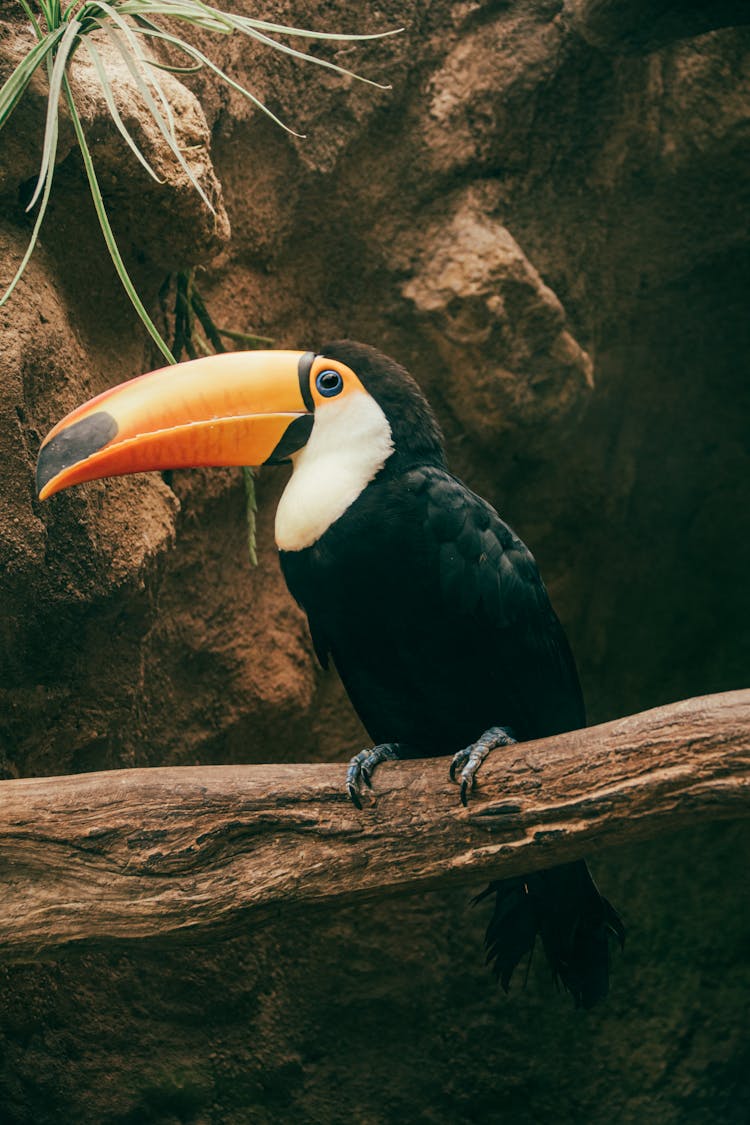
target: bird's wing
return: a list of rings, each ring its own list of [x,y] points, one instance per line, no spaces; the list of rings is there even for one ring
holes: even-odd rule
[[[552,606],[533,556],[515,533],[500,518],[493,507],[442,468],[426,467],[412,470],[407,474],[409,491],[422,502],[414,505],[413,512],[422,520],[421,537],[426,544],[428,565],[438,567],[440,608],[459,630],[471,620],[491,635],[500,678],[512,686],[523,729],[517,733],[520,738],[540,737],[585,725],[583,702],[575,664],[567,639]]]

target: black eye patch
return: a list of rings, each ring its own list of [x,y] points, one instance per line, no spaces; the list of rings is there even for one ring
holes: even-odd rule
[[[310,374],[312,365],[316,357],[316,353],[310,351],[303,354],[300,358],[298,364],[298,376],[301,395],[306,409],[312,412],[315,408],[315,404],[313,398],[310,387]]]

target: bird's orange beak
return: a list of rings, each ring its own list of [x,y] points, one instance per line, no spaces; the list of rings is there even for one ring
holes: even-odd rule
[[[226,465],[257,465],[282,461],[304,445],[312,430],[314,403],[310,388],[310,373],[316,355],[311,352],[283,351],[253,351],[221,354],[171,366],[134,379],[105,392],[73,411],[53,428],[41,446],[37,467],[37,487],[41,500],[80,482],[147,470]]]

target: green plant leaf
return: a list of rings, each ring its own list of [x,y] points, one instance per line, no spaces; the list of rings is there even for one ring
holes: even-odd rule
[[[197,63],[191,66],[182,67],[170,65],[152,59],[148,59],[148,64],[150,68],[156,68],[169,73],[178,74],[190,74],[195,73],[203,69],[203,64]]]
[[[178,7],[168,5],[165,0],[150,0],[147,4],[140,6],[138,10],[130,12],[131,4],[118,5],[120,12],[127,6],[128,12],[136,22],[143,22],[150,23],[154,17],[161,16],[188,24],[198,29],[220,34],[228,35],[232,34],[233,30],[225,16],[217,18],[194,6],[182,5]]]
[[[173,132],[165,121],[157,106],[145,80],[137,68],[135,60],[127,49],[120,41],[116,31],[111,27],[105,24],[105,31],[118,50],[158,128],[178,162],[198,193],[212,213],[216,210],[184,158]],[[149,77],[160,98],[167,101],[153,72]],[[147,61],[139,51],[139,61]]]
[[[288,55],[307,61],[349,77],[382,90],[389,90],[393,88],[389,85],[385,85],[374,81],[329,61],[295,49],[287,46],[248,26],[247,34],[258,41]]]
[[[214,323],[206,307],[202,297],[194,281],[194,271],[191,271],[190,301],[193,311],[198,318],[208,341],[215,352],[220,353],[226,350],[222,341],[221,336]]]
[[[40,205],[30,239],[24,255],[12,280],[0,300],[0,308],[4,305],[10,297],[23,274],[35,248],[40,230],[46,213],[55,172],[55,160],[58,138],[58,122],[56,117],[54,124],[51,153],[51,159],[49,163]]]
[[[141,301],[130,278],[119,251],[105,208],[91,155],[67,77],[63,76],[63,88],[76,135],[81,152],[88,181],[97,216],[109,251],[119,278],[139,317],[158,348],[170,364],[175,362],[170,350],[153,323]]]
[[[118,110],[111,85],[104,64],[98,51],[90,38],[86,37],[84,43],[95,67],[101,88],[110,114],[120,133],[138,160],[157,183],[163,185],[165,181],[161,179],[144,156],[124,123]]]
[[[35,14],[27,2],[27,0],[18,0],[31,23],[36,35],[39,40],[42,40],[44,36]]]
[[[46,22],[48,30],[51,32],[61,26],[61,19],[56,17],[56,7],[53,0],[38,0],[38,5],[41,10]]]
[[[220,337],[225,337],[236,343],[240,343],[249,350],[257,350],[269,347],[275,342],[271,338],[250,333],[244,333],[227,329],[215,328]]]
[[[146,68],[148,62],[134,33],[134,29],[126,20],[121,17],[116,9],[105,0],[97,0],[98,6],[105,12],[121,31],[126,40],[132,54],[123,53],[123,48],[109,23],[102,24],[105,30],[114,40],[128,67],[137,80],[140,76],[145,83],[146,97],[150,96],[147,82],[151,82],[163,106],[171,137],[177,147],[177,140],[171,107],[155,75],[147,71],[141,76],[136,65],[139,63]]]
[[[170,43],[194,58],[216,74],[231,87],[235,89],[269,117],[278,125],[288,133],[304,140],[304,135],[297,132],[289,127],[255,96],[248,90],[235,81],[205,55],[196,48],[179,38],[157,29],[148,27],[139,27],[137,30],[139,34],[154,37]]]
[[[26,89],[30,80],[39,66],[60,41],[65,33],[65,28],[61,27],[47,36],[35,45],[18,65],[6,81],[0,91],[0,129],[4,125]]]
[[[378,83],[332,62],[295,49],[270,38],[264,31],[273,28],[277,33],[296,34],[295,29],[286,28],[281,25],[268,25],[264,22],[220,10],[199,0],[146,0],[138,4],[142,10],[147,9],[150,15],[156,14],[157,5],[162,14],[212,30],[236,31],[283,53],[315,64],[381,89],[390,89],[390,86]],[[319,34],[308,36],[323,40],[334,39],[381,38],[396,32],[388,32],[370,36],[336,37]],[[128,7],[134,6],[132,0]]]
[[[76,41],[81,25],[77,20],[71,20],[67,26],[57,49],[50,80],[41,166],[36,186],[26,210],[32,209],[40,195],[46,180],[52,149],[53,132],[57,129],[60,95],[65,68],[76,45]]]
[[[406,29],[402,27],[381,32],[362,34],[344,34],[332,32],[319,32],[307,29],[301,29],[248,17],[243,17],[250,23],[260,30],[278,34],[321,40],[355,42],[381,39],[403,33]]]
[[[234,19],[240,18],[260,31],[297,37],[319,40],[354,42],[380,39],[403,33],[404,28],[390,29],[386,31],[366,34],[345,34],[333,32],[322,32],[294,27],[249,17],[232,16],[207,4],[182,0],[126,0],[117,7],[124,14],[151,16],[161,14],[185,20],[199,21],[201,11],[213,14],[218,19],[224,20],[228,17]]]
[[[249,467],[243,467],[243,476],[245,487],[245,508],[248,538],[247,543],[251,566],[257,567],[258,563],[256,539],[256,530],[257,502],[255,490],[255,475],[253,469]]]
[[[95,69],[111,119],[134,155],[156,181],[163,183],[123,122],[104,60],[89,35],[102,30],[120,55],[161,135],[200,197],[213,213],[214,207],[180,150],[172,108],[155,72],[193,73],[205,66],[292,136],[300,137],[248,89],[233,79],[197,47],[153,23],[150,17],[165,16],[212,33],[244,35],[283,53],[379,88],[390,89],[343,67],[280,42],[271,35],[295,36],[318,41],[354,42],[380,39],[402,32],[403,28],[368,34],[342,34],[312,31],[227,12],[199,0],[90,0],[69,3],[63,12],[61,0],[36,0],[47,28],[43,30],[28,0],[18,0],[31,23],[38,40],[0,89],[0,129],[14,110],[41,62],[47,62],[49,89],[40,170],[28,209],[42,199],[26,253],[0,304],[5,303],[16,286],[33,252],[49,201],[58,146],[60,94],[64,93],[82,157],[97,217],[117,273],[142,322],[166,360],[173,363],[175,359],[143,306],[124,264],[109,221],[90,152],[66,71],[76,48],[84,42]],[[191,339],[200,350],[208,351],[208,344],[194,329],[193,316],[197,314],[215,349],[223,349],[222,336],[252,347],[268,343],[265,338],[215,328],[197,293],[188,286],[186,315]],[[193,61],[191,66],[177,67],[146,56],[139,45],[139,37],[150,37],[176,48]]]

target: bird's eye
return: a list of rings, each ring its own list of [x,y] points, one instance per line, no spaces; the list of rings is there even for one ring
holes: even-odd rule
[[[340,393],[343,388],[343,379],[340,373],[333,369],[325,369],[318,374],[316,378],[316,387],[320,394],[326,397],[332,397]]]

